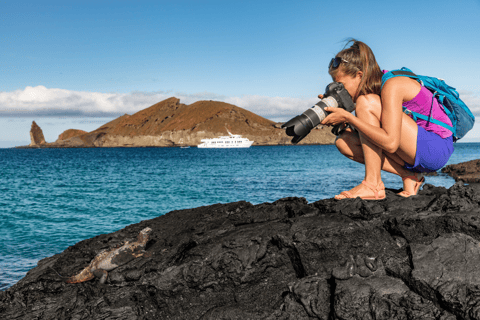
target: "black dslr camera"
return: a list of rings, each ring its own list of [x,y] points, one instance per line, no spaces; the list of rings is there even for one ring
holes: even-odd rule
[[[351,113],[355,108],[352,98],[341,82],[331,82],[326,88],[324,98],[311,108],[307,110],[302,114],[295,117],[282,125],[282,128],[286,128],[286,134],[293,137],[291,142],[295,144],[302,140],[306,136],[310,133],[310,131],[324,120],[328,114],[324,109],[327,107],[342,108]],[[338,125],[333,128],[332,132],[337,135],[341,125]]]

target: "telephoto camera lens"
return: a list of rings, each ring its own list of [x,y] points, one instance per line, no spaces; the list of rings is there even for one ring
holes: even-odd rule
[[[341,107],[351,113],[355,108],[354,104],[351,97],[348,92],[341,83],[333,82],[327,86],[324,98],[311,108],[282,125],[282,128],[286,128],[286,134],[289,136],[293,136],[292,143],[295,144],[302,140],[305,136],[309,134],[311,130],[321,123],[327,116],[329,114],[325,110],[326,107],[330,107],[334,108]]]
[[[310,117],[311,116],[315,117],[315,114],[318,118],[318,121],[315,121],[316,125],[315,126],[319,124],[321,122],[326,118],[328,114],[325,110],[326,107],[338,108],[338,104],[334,97],[330,96],[321,100],[315,105],[310,109],[306,110],[303,114],[304,114]]]

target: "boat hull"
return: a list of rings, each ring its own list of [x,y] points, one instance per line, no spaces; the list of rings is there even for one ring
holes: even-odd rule
[[[218,138],[206,139],[201,140],[202,143],[197,146],[199,148],[248,148],[252,145],[254,141],[250,141],[248,138],[244,138],[240,135],[234,135],[227,129],[229,136],[222,136]]]
[[[249,141],[241,144],[234,144],[226,145],[228,144],[223,145],[219,144],[215,145],[206,143],[202,143],[197,146],[199,148],[215,148],[219,149],[234,148],[249,148],[253,143],[253,141]]]

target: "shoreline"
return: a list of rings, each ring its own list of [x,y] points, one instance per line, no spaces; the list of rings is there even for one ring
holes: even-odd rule
[[[34,146],[17,146],[4,148],[0,148],[1,149],[80,149],[85,148],[85,149],[108,148],[180,148],[185,147],[196,148],[198,145],[182,145],[160,146],[108,146],[104,147],[104,146],[99,147],[93,146],[57,146],[39,145]],[[289,146],[293,147],[300,146],[307,146],[330,145],[334,145],[334,143],[315,143],[295,144],[288,143],[284,144],[254,144],[250,147],[257,147],[280,146]],[[480,142],[456,142],[456,144],[480,144]],[[229,148],[232,149],[239,149],[237,148]],[[225,149],[230,149],[228,148],[222,148]]]
[[[197,145],[185,145],[163,146],[109,146],[105,147],[85,146],[47,146],[40,145],[36,146],[18,146],[10,148],[5,149],[71,149],[69,148],[80,149],[84,148],[86,149],[109,148],[180,148],[184,147],[197,148]],[[296,144],[298,145],[290,144],[260,144],[250,146],[252,147],[259,147],[280,146],[289,146],[293,147],[298,146],[306,146],[329,145],[333,145],[333,143],[307,143],[303,144]],[[208,148],[211,149],[249,149],[247,148]]]

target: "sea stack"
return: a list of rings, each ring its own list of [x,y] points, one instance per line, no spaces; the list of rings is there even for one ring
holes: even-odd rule
[[[32,121],[31,129],[30,132],[31,142],[30,146],[35,146],[39,145],[47,143],[46,142],[43,133],[42,129],[37,125],[35,121]]]

